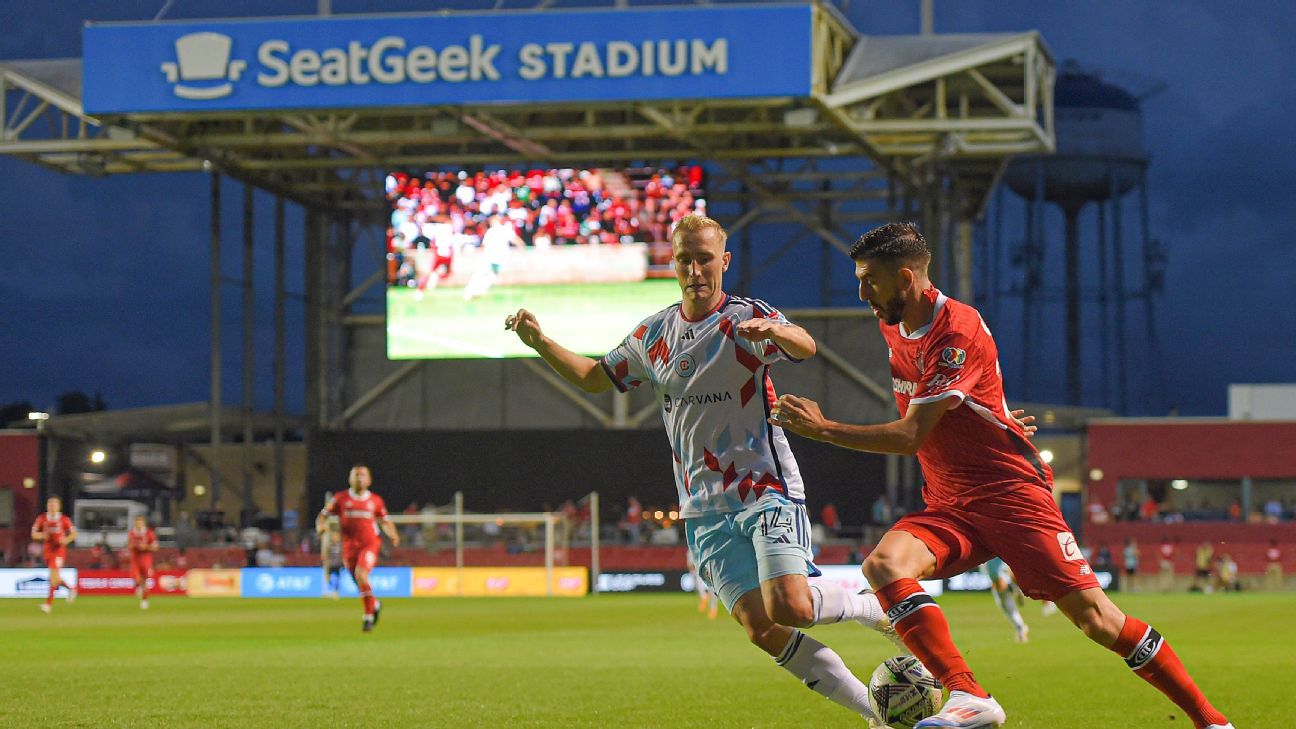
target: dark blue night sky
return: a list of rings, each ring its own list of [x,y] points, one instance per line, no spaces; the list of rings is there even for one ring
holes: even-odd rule
[[[1131,357],[1142,392],[1131,398],[1137,412],[1158,413],[1173,404],[1184,415],[1223,415],[1228,382],[1296,382],[1296,241],[1296,135],[1296,48],[1288,35],[1296,23],[1296,5],[1275,0],[1240,3],[1141,1],[1047,4],[1015,0],[944,1],[936,3],[937,32],[1006,32],[1039,29],[1057,60],[1075,58],[1084,65],[1165,81],[1168,89],[1144,105],[1152,201],[1152,230],[1169,248],[1165,293],[1157,303],[1162,358]],[[70,390],[100,391],[112,408],[207,400],[209,328],[207,179],[200,174],[73,178],[0,156],[0,297],[2,305],[0,403],[23,400],[49,409],[58,393]],[[146,20],[156,15],[164,0],[85,3],[0,0],[0,59],[78,57],[84,20]],[[270,198],[258,197],[257,311],[258,405],[269,406],[272,339]],[[174,0],[167,19],[312,13],[315,0]],[[862,33],[916,33],[919,2],[851,2],[847,14]],[[1032,393],[1014,392],[1021,368],[1014,320],[992,324],[1004,356],[1009,396],[1059,401],[1065,397],[1057,366],[1036,378]],[[240,312],[238,287],[224,287],[226,401],[238,398]],[[289,403],[296,410],[302,406],[302,304],[290,302]],[[239,273],[240,189],[225,186],[226,275]],[[335,12],[409,11],[461,7],[464,3],[333,1]],[[785,307],[802,305],[796,288],[769,278],[760,280],[760,296]],[[289,206],[289,261],[301,254],[301,211]],[[1049,354],[1062,351],[1060,310],[1054,331],[1040,344]],[[301,266],[289,266],[289,290],[303,290]],[[850,288],[849,264],[843,261],[839,286]],[[1060,240],[1060,222],[1050,229]]]

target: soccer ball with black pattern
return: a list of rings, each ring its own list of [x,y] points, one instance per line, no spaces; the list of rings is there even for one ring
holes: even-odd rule
[[[886,724],[894,729],[911,729],[917,722],[934,714],[939,710],[943,700],[942,685],[922,664],[918,659],[912,656],[897,656],[886,660],[875,669],[869,680],[869,692],[870,704],[876,713]]]

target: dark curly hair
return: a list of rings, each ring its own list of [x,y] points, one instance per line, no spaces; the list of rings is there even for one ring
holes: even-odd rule
[[[876,260],[901,263],[921,261],[923,263],[930,261],[931,253],[926,241],[915,225],[910,222],[892,222],[876,228],[864,234],[854,243],[849,252],[850,257],[855,261]]]

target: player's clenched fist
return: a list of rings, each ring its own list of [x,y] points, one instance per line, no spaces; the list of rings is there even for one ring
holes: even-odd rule
[[[782,395],[771,409],[770,423],[802,436],[817,438],[826,421],[816,401],[791,395]]]
[[[535,316],[530,312],[524,309],[519,309],[517,313],[505,318],[505,329],[516,332],[520,340],[527,346],[534,349],[540,342],[543,336],[541,329]]]

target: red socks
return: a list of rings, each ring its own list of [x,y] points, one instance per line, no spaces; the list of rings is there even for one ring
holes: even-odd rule
[[[357,581],[357,586],[360,592],[362,598],[364,609],[364,615],[369,618],[374,614],[375,606],[375,598],[373,597],[371,588],[368,579]]]
[[[932,674],[950,690],[959,690],[984,698],[990,696],[976,681],[970,669],[954,644],[943,612],[916,580],[904,578],[891,583],[876,591],[879,601],[904,643]]]
[[[52,605],[54,598],[55,592],[58,586],[51,586],[49,587],[46,601],[46,605]]]
[[[1228,723],[1227,719],[1213,707],[1198,688],[1177,655],[1157,631],[1136,618],[1127,616],[1123,627],[1111,650],[1121,656],[1136,674],[1163,693],[1185,712],[1198,729],[1214,724],[1224,725]]]

